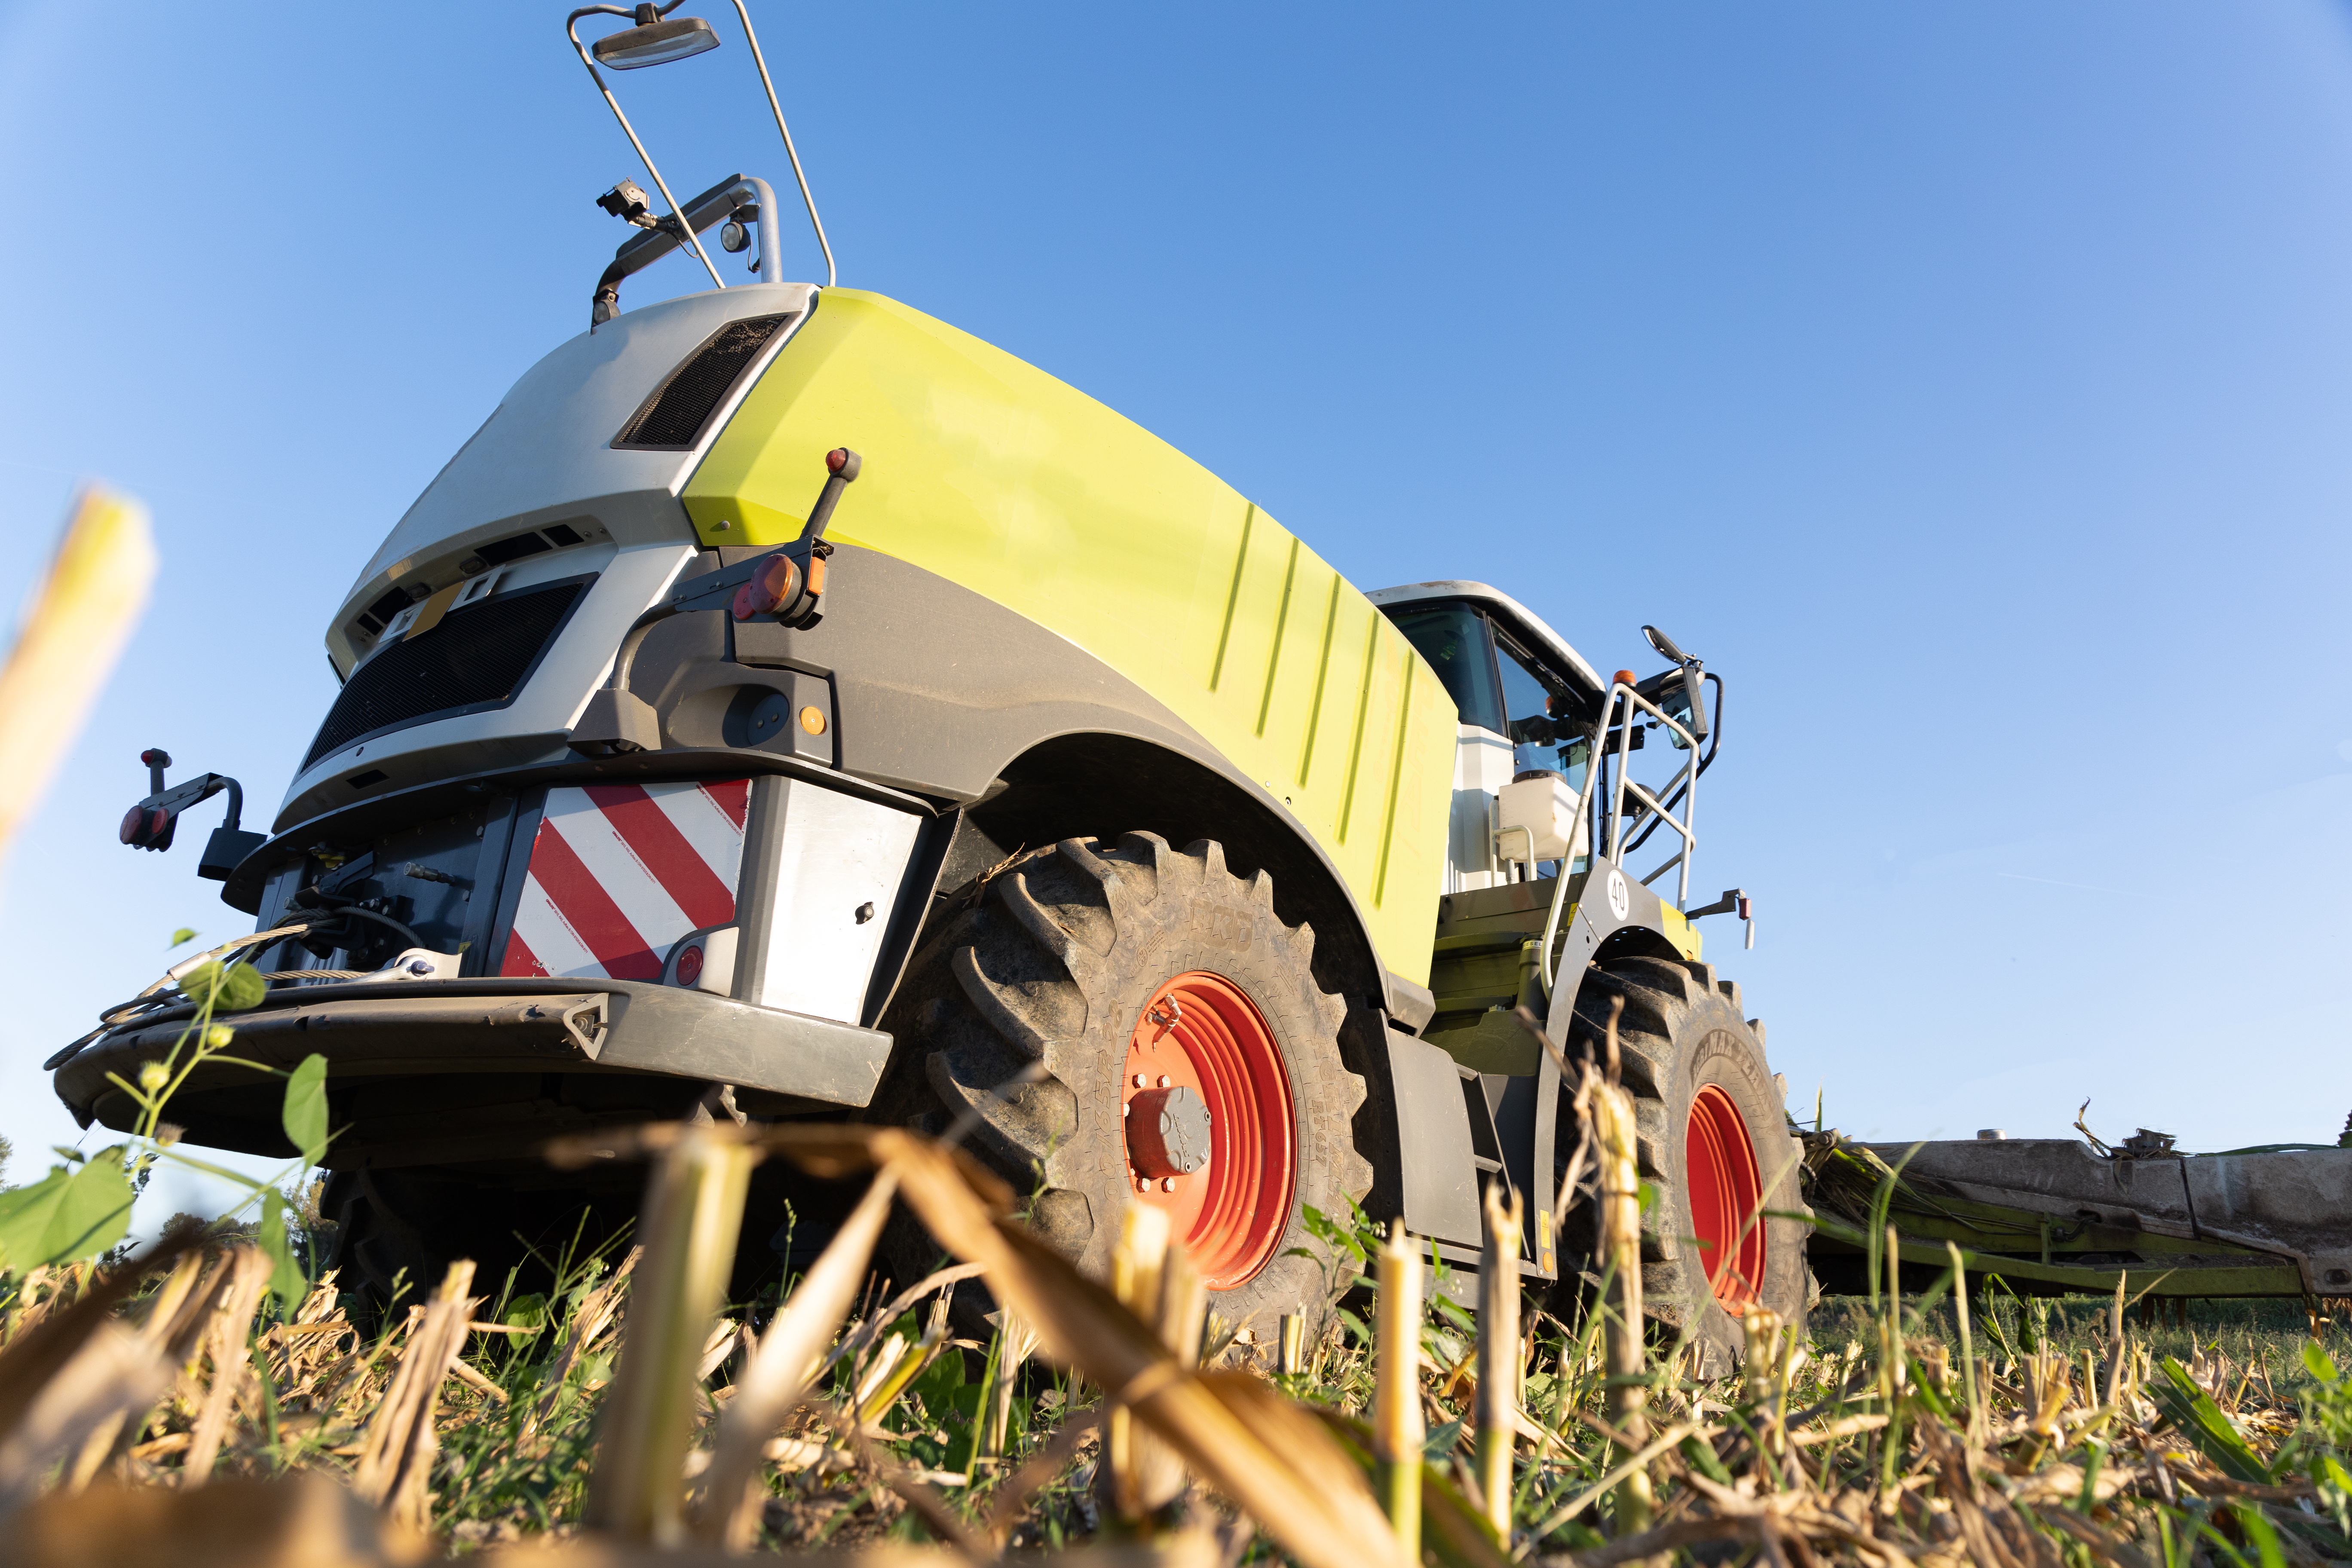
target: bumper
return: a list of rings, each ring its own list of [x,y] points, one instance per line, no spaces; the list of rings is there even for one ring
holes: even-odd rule
[[[274,994],[264,1007],[221,1018],[236,1031],[228,1056],[285,1070],[312,1053],[324,1057],[337,1138],[330,1166],[528,1153],[547,1136],[599,1123],[670,1112],[713,1082],[735,1086],[739,1101],[780,1113],[869,1103],[892,1049],[888,1034],[644,981],[478,979],[320,985]],[[233,1062],[210,1062],[194,1072],[165,1113],[194,1142],[268,1155],[291,1153],[278,1124],[280,1081]],[[177,1007],[137,1028],[92,1043],[56,1070],[56,1091],[80,1121],[128,1131],[138,1111],[109,1074],[134,1082],[142,1063],[167,1056],[191,1014]]]

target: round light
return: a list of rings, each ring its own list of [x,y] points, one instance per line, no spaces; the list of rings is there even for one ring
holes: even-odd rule
[[[704,968],[704,953],[701,946],[698,944],[688,947],[681,954],[676,966],[676,978],[679,984],[689,986],[696,984]]]
[[[1614,683],[1631,688],[1638,682],[1634,672],[1629,669],[1619,669],[1612,677]]]
[[[789,557],[779,554],[767,557],[735,595],[731,610],[733,619],[739,622],[774,613],[796,595],[799,582],[798,569]]]
[[[826,728],[826,720],[823,710],[814,706],[806,706],[801,710],[798,717],[801,728],[807,733],[813,736],[823,734]]]

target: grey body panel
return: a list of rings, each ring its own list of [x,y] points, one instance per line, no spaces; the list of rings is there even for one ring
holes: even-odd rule
[[[1391,1030],[1386,1041],[1397,1116],[1404,1223],[1412,1232],[1472,1247],[1482,1241],[1482,1222],[1473,1135],[1458,1066],[1444,1050]]]
[[[1063,734],[1109,731],[1148,740],[1244,782],[1209,742],[1165,705],[1089,653],[1030,619],[935,573],[877,552],[839,543],[830,566],[823,622],[803,631],[763,622],[733,626],[735,659],[744,664],[818,674],[832,682],[839,710],[838,765],[845,771],[893,787],[959,802],[982,798],[1008,762],[1042,741]]]
[[[752,1089],[851,1109],[869,1103],[889,1054],[891,1037],[879,1031],[748,1005],[707,993],[650,983],[575,979],[502,979],[323,984],[274,993],[267,1006],[234,1016],[237,1055],[288,1068],[313,1052],[327,1057],[331,1092],[356,1079],[429,1073],[479,1075],[556,1070],[646,1073]],[[179,1008],[137,1031],[92,1045],[58,1069],[56,1088],[70,1110],[123,1130],[131,1106],[107,1079],[109,1071],[134,1079],[141,1063],[165,1054],[186,1024],[189,1010]],[[218,1066],[200,1069],[186,1087],[191,1097],[253,1077],[250,1068]]]

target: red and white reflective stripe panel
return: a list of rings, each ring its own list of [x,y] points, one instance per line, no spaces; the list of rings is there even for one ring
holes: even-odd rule
[[[733,920],[750,780],[551,787],[500,969],[500,975],[658,980],[667,951],[688,932]]]

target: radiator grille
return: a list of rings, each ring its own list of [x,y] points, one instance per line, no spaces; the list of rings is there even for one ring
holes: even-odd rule
[[[435,720],[504,707],[520,692],[593,578],[583,576],[497,595],[475,605],[451,610],[436,626],[417,637],[392,643],[358,668],[342,689],[305,760],[304,767],[370,736]]]
[[[713,415],[777,331],[796,317],[797,311],[737,321],[720,329],[687,358],[643,405],[611,444],[616,448],[684,450],[696,446]]]

